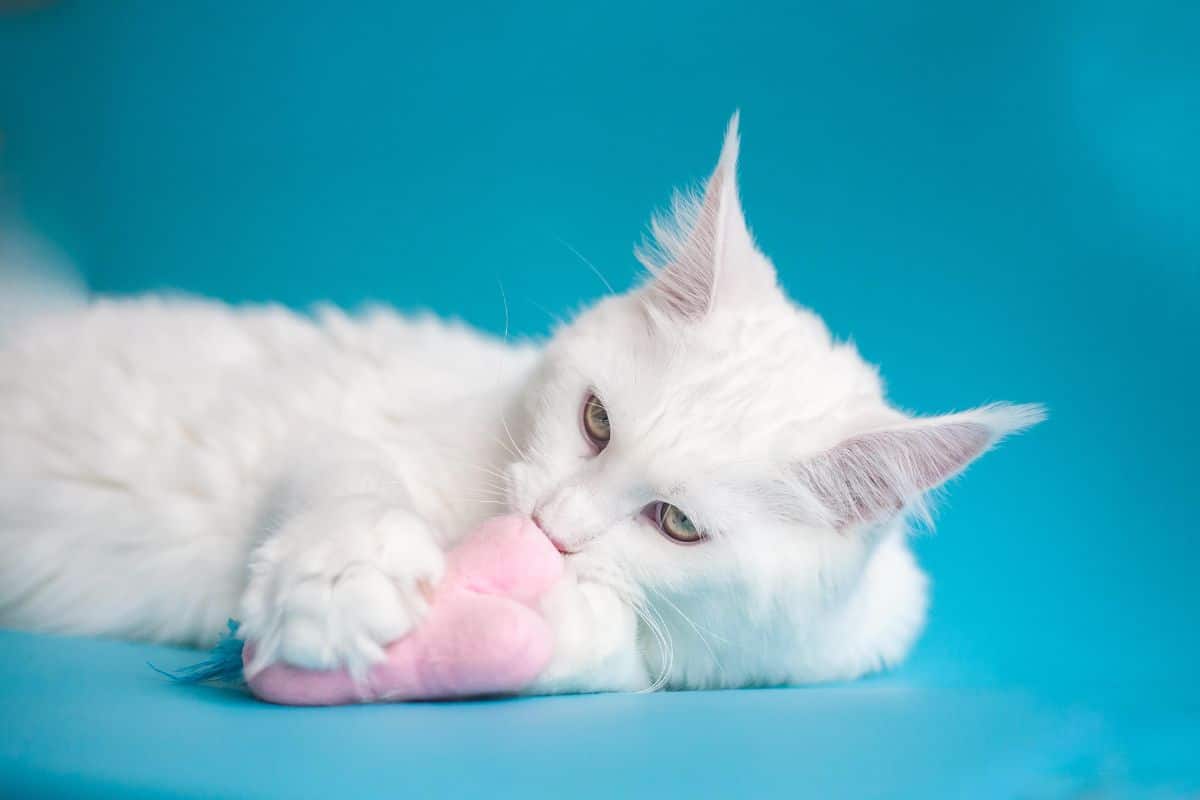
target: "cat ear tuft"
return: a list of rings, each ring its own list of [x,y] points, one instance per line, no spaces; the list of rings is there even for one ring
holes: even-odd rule
[[[702,195],[676,194],[669,214],[655,217],[651,223],[652,240],[637,248],[636,255],[652,276],[645,290],[650,304],[674,317],[692,321],[702,318],[711,310],[719,295],[734,292],[747,271],[765,272],[768,286],[774,287],[774,271],[755,246],[745,222],[737,190],[737,163],[740,143],[739,115],[736,111],[729,122],[717,167],[708,180]]]
[[[1006,436],[1032,426],[1046,418],[1042,406],[997,404],[962,413],[912,420],[900,426],[856,435],[794,467],[794,474],[823,511],[825,519],[838,529],[882,521],[909,509],[929,519],[924,502],[925,494],[943,484]]]

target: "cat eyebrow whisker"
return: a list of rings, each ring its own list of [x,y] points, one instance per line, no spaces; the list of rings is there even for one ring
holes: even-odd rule
[[[497,283],[501,296],[504,313],[504,320],[503,341],[507,344],[509,335],[510,321],[509,307],[506,294],[501,279],[497,276]]]
[[[552,322],[561,327],[565,327],[567,324],[566,320],[559,314],[552,312],[544,306],[535,301],[531,298],[525,297],[526,301],[547,316]]]
[[[556,236],[554,238],[565,247],[589,268],[599,279],[603,284],[609,294],[616,294],[615,290],[600,270],[589,260],[585,257],[574,247],[569,243],[560,237]]]

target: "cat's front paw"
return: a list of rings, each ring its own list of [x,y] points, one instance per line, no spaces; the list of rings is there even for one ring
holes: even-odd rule
[[[632,606],[607,584],[580,582],[570,573],[559,581],[541,603],[543,615],[553,632],[555,647],[552,659],[533,684],[524,690],[529,694],[555,694],[562,693],[642,690],[655,684],[648,676],[638,637],[638,617]]]
[[[241,636],[255,643],[254,659],[246,669],[252,675],[276,660],[311,669],[344,668],[361,679],[372,664],[384,658],[384,646],[404,636],[425,616],[427,591],[443,577],[444,557],[429,527],[418,517],[404,510],[384,509],[367,500],[347,499],[325,508],[303,512],[258,548],[250,561],[250,580],[241,601]]]

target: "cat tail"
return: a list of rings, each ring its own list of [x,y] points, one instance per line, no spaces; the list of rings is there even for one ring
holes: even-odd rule
[[[0,343],[11,336],[18,328],[39,317],[81,307],[87,303],[88,293],[83,277],[67,257],[48,242],[31,232],[28,227],[15,222],[0,209]]]
[[[244,641],[236,636],[240,624],[231,618],[227,623],[228,630],[223,634],[206,659],[196,663],[172,670],[164,670],[151,663],[147,662],[151,668],[175,682],[187,684],[210,683],[237,686],[246,685],[243,670],[243,655]]]

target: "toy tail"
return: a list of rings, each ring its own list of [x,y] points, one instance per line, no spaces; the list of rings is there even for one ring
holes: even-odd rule
[[[173,670],[164,670],[151,663],[147,663],[152,669],[176,682],[185,684],[214,683],[229,685],[245,685],[242,654],[245,642],[236,636],[239,624],[236,620],[231,619],[227,621],[228,631],[223,634],[207,658],[202,661]]]

